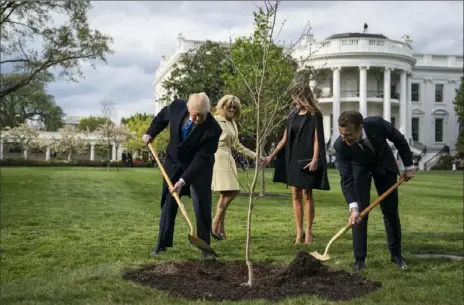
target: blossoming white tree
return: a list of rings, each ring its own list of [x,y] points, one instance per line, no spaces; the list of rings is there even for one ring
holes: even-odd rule
[[[88,148],[87,142],[84,137],[79,136],[79,133],[71,126],[67,125],[62,129],[61,134],[61,138],[57,146],[57,150],[62,153],[67,154],[68,161],[71,161],[74,154],[85,153]]]
[[[39,130],[26,124],[20,124],[19,126],[12,128],[7,127],[2,137],[7,138],[14,142],[18,143],[24,155],[24,159],[27,160],[28,155],[28,151],[31,147],[31,144],[34,139],[38,138],[39,134]]]

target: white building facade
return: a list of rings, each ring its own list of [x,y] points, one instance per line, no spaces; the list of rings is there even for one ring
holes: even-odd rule
[[[458,123],[454,108],[453,102],[463,74],[463,55],[421,54],[413,52],[412,41],[407,36],[400,40],[392,40],[380,34],[354,33],[335,34],[322,41],[315,41],[312,35],[305,37],[291,55],[302,65],[310,66],[319,71],[318,79],[310,82],[311,86],[316,95],[324,117],[324,131],[327,143],[331,143],[338,134],[337,120],[341,112],[350,109],[357,109],[365,116],[378,115],[389,121],[406,136],[414,153],[422,156],[422,165],[445,146],[449,146],[450,150],[454,153],[458,132]],[[205,42],[191,41],[179,36],[176,49],[169,57],[163,59],[156,73],[154,83],[157,102],[165,92],[161,83],[169,77],[173,65],[190,49],[196,49]],[[157,110],[165,105],[158,103]]]

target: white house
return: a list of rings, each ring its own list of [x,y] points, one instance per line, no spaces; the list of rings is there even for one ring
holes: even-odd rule
[[[414,153],[421,156],[421,167],[447,145],[454,153],[458,131],[458,124],[454,109],[453,101],[463,73],[463,56],[457,55],[431,54],[414,53],[411,39],[406,36],[399,40],[393,40],[380,34],[356,33],[344,33],[333,35],[321,41],[316,41],[312,34],[305,37],[295,49],[292,55],[302,65],[308,65],[320,70],[320,77],[318,81],[313,81],[309,84],[318,92],[318,100],[324,116],[324,130],[328,144],[337,134],[337,118],[343,110],[357,109],[365,116],[379,115],[391,122],[407,137]],[[154,84],[158,111],[164,106],[159,101],[165,92],[161,82],[169,77],[172,67],[188,50],[198,48],[205,42],[188,40],[179,35],[176,47],[168,57],[163,57],[155,77]]]

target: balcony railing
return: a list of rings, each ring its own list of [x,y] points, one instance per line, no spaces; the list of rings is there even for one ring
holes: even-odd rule
[[[344,90],[340,91],[340,97],[343,98],[348,98],[359,97],[359,91],[355,90]],[[370,90],[366,90],[366,97],[369,98],[383,98],[384,96],[383,91]],[[392,93],[391,94],[391,99],[399,99],[400,95],[398,93],[394,92]]]
[[[412,144],[412,146],[420,150],[421,150],[420,154],[416,156],[415,155],[415,160],[418,164],[423,157],[424,157],[427,152],[427,146],[420,142],[416,141],[415,140]]]
[[[430,159],[426,162],[424,164],[424,170],[430,170],[440,159],[443,155],[448,155],[450,154],[450,150],[449,146],[445,145],[441,150]]]

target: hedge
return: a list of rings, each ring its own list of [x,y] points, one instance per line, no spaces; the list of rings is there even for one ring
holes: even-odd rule
[[[109,161],[103,160],[92,161],[90,160],[73,160],[68,162],[67,160],[56,160],[52,159],[47,161],[48,160],[35,160],[13,159],[7,159],[3,160],[0,160],[0,166],[19,166],[42,167],[80,167],[107,167]],[[138,161],[134,160],[132,167],[153,167],[151,161]],[[122,161],[110,161],[110,167],[122,167]]]
[[[452,168],[452,163],[454,162],[455,158],[455,157],[448,155],[445,155],[441,156],[437,163],[432,167],[432,170],[451,170]]]

